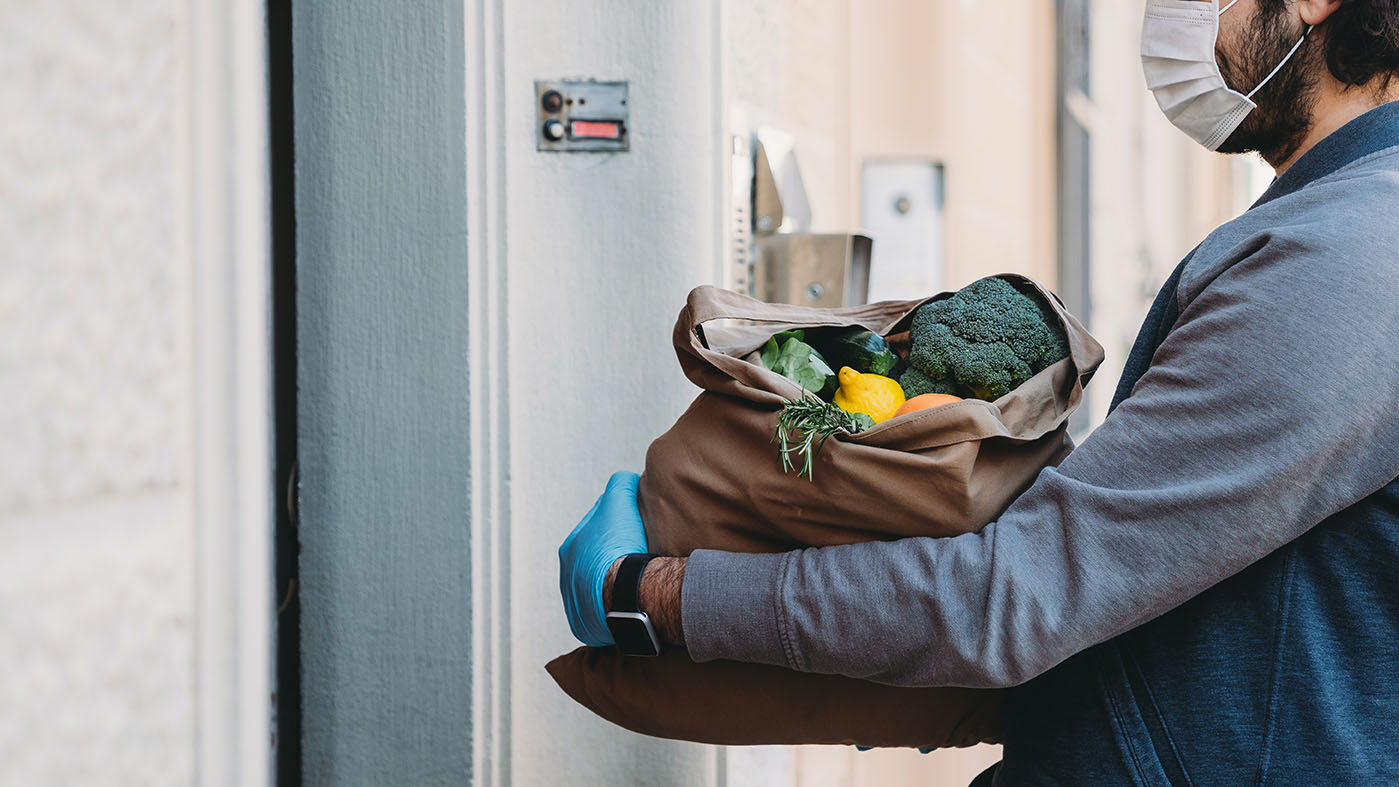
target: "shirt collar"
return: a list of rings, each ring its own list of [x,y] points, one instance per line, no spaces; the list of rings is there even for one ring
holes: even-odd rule
[[[1301,157],[1281,176],[1275,179],[1266,191],[1251,207],[1255,207],[1291,193],[1363,157],[1387,148],[1399,146],[1399,101],[1384,104],[1361,115],[1323,139]]]

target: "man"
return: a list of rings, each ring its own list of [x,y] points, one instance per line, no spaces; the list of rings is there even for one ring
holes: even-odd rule
[[[1003,761],[976,780],[976,785],[1399,784],[1399,356],[1399,102],[1399,0],[1386,0],[1150,0],[1143,31],[1143,63],[1149,85],[1171,121],[1202,144],[1226,152],[1259,151],[1279,176],[1249,212],[1215,230],[1175,270],[1152,307],[1128,361],[1108,418],[1058,467],[1044,470],[1028,490],[981,533],[755,555],[699,551],[689,558],[617,559],[646,546],[635,504],[635,476],[620,474],[561,548],[561,586],[573,631],[589,645],[613,642],[604,614],[614,579],[629,602],[641,564],[639,613],[665,642],[686,646],[695,660],[738,659],[896,684],[1009,687]],[[620,618],[610,630],[636,638]]]

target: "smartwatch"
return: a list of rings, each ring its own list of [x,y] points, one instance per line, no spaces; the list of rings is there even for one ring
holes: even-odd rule
[[[632,656],[658,656],[662,650],[661,642],[648,615],[639,609],[639,592],[641,576],[646,565],[656,555],[646,554],[632,554],[623,558],[615,579],[612,592],[612,609],[606,614],[606,623],[620,652]]]

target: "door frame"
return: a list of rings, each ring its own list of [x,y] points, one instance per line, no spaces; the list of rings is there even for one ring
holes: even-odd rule
[[[199,785],[267,784],[272,781],[269,735],[272,714],[273,604],[271,589],[273,499],[269,313],[269,219],[266,30],[262,4],[189,2],[184,5],[190,30],[187,80],[191,111],[186,121],[185,231],[193,264],[194,334],[192,340],[194,376],[195,599],[194,614],[196,780]]]

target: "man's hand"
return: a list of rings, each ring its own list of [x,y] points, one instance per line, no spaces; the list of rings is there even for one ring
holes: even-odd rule
[[[610,570],[619,559],[629,554],[647,552],[645,533],[637,506],[638,474],[620,471],[611,477],[604,492],[559,548],[560,568],[560,587],[565,613],[574,636],[588,646],[605,646],[615,644],[606,623],[603,595]]]

